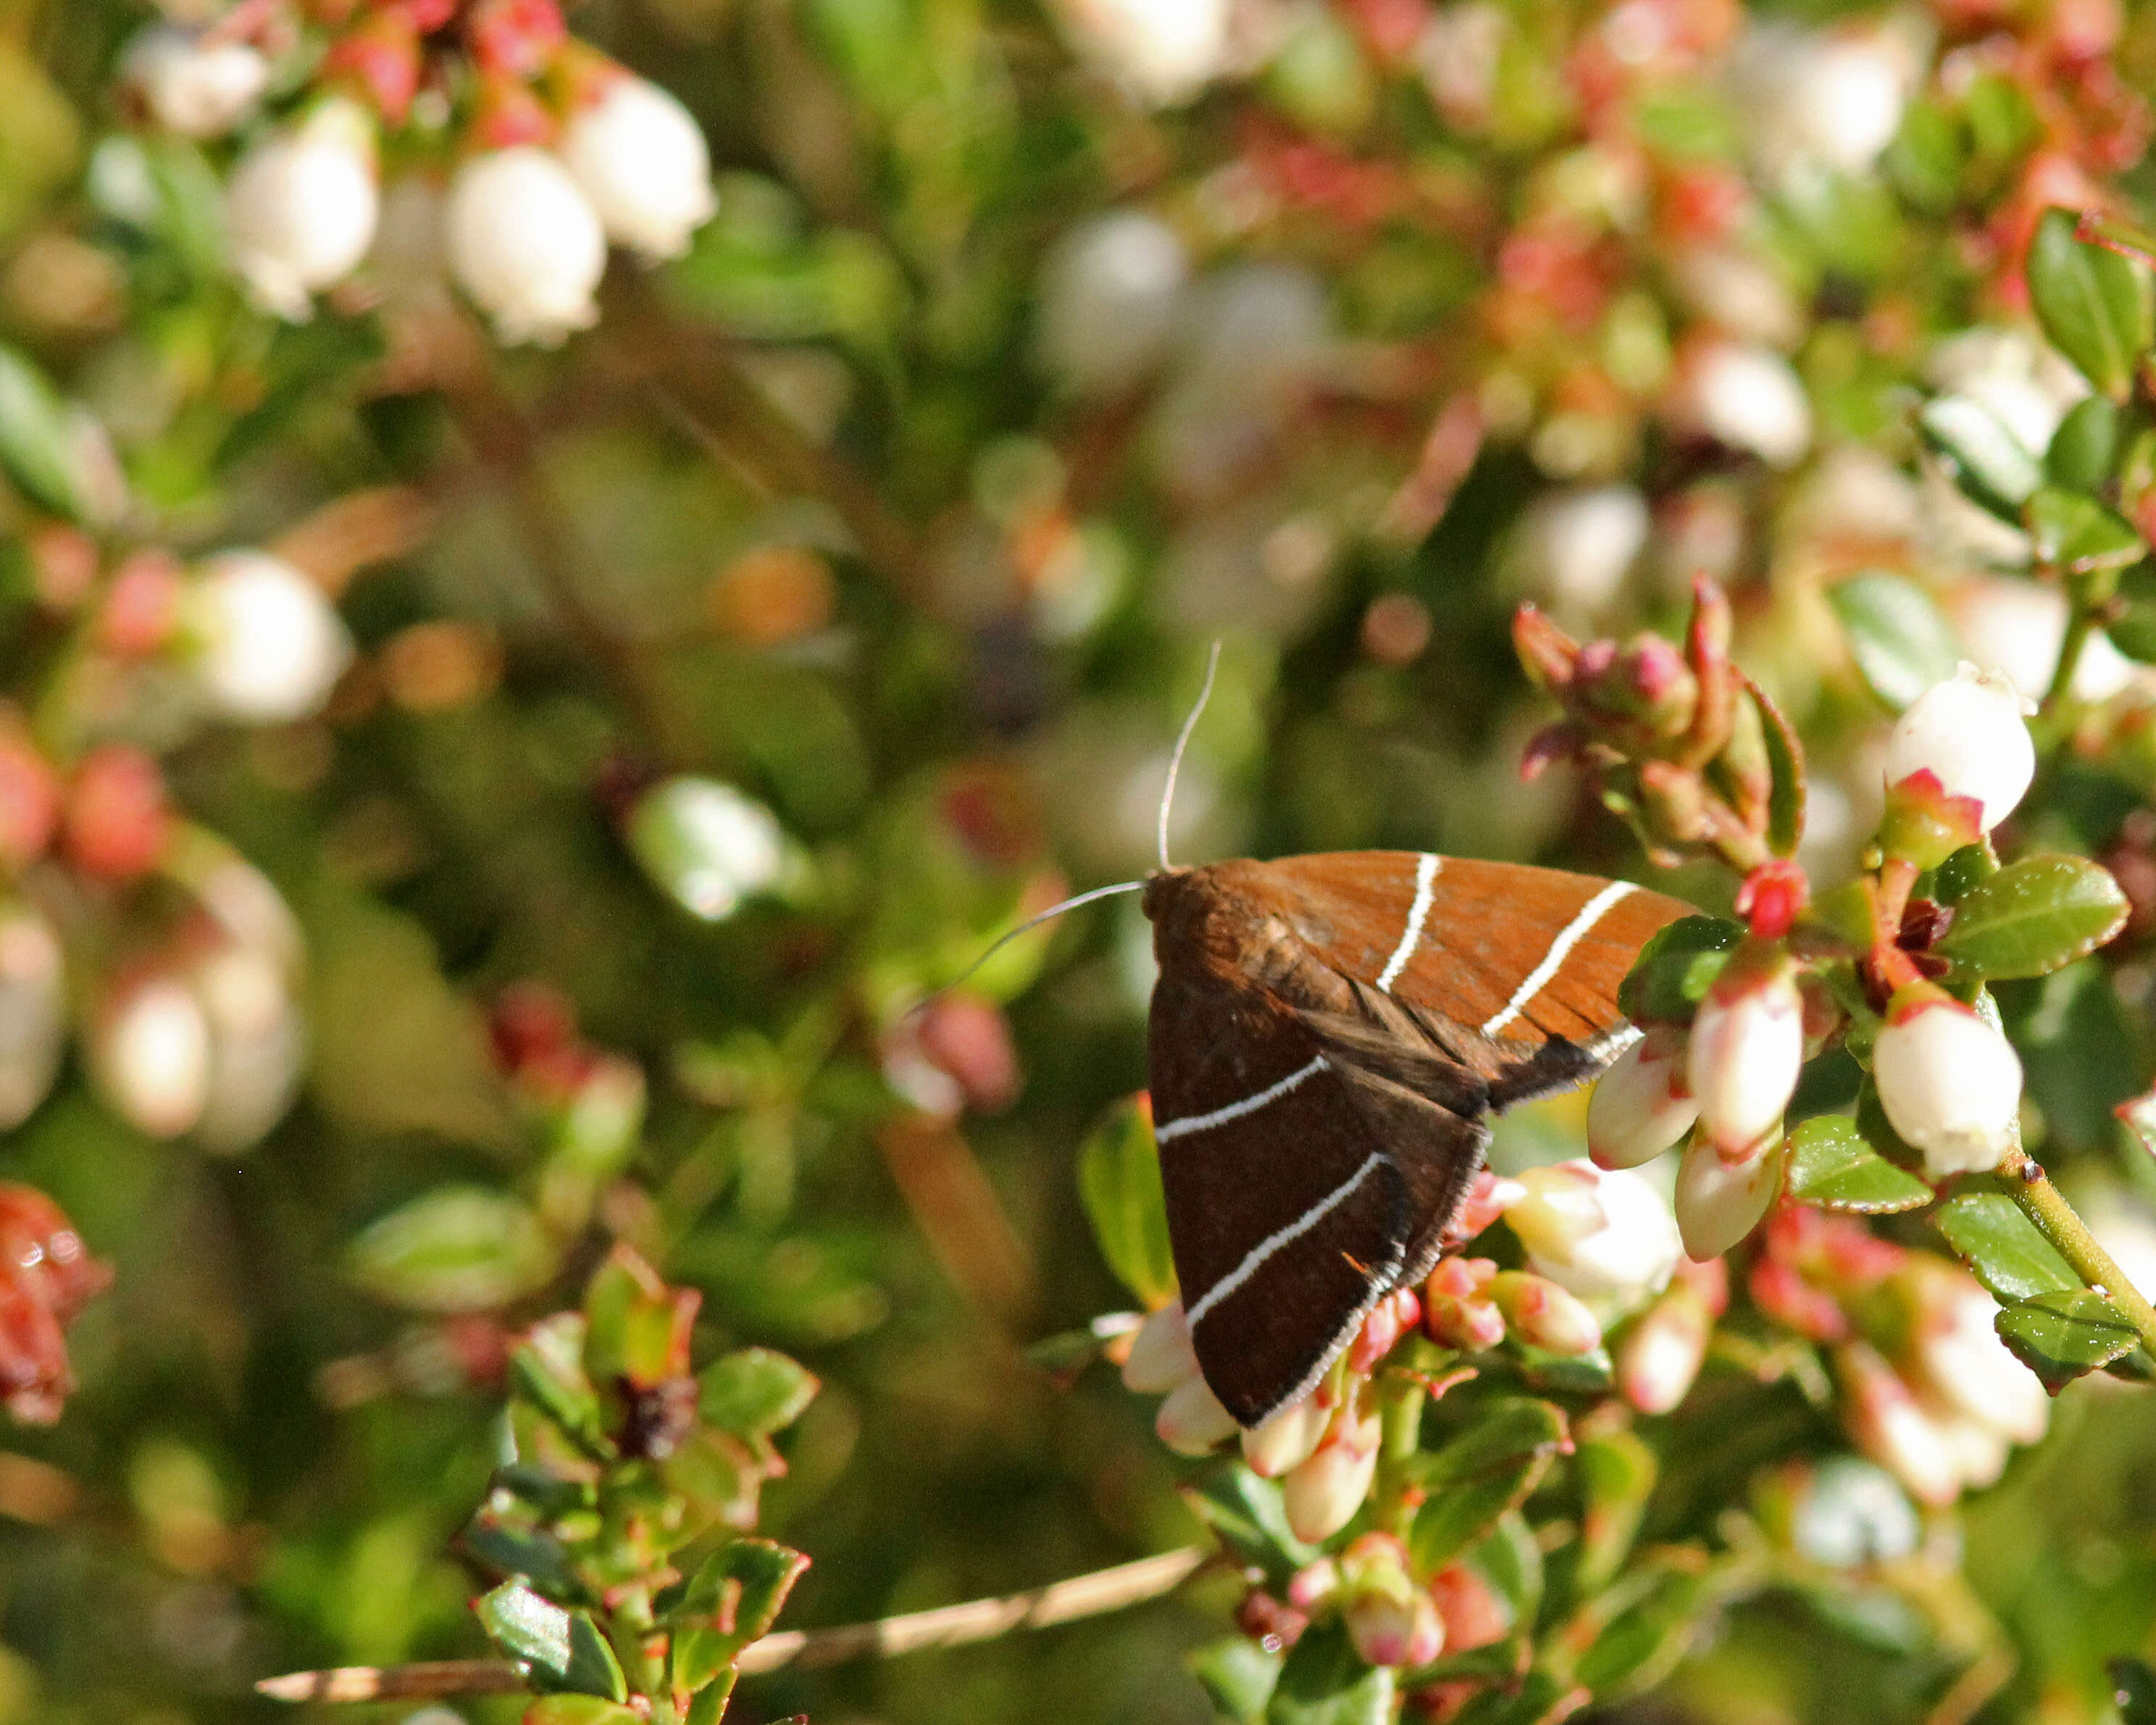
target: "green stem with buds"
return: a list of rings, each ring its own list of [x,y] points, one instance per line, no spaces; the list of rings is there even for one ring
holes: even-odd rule
[[[2092,1291],[2098,1291],[2133,1326],[2145,1348],[2156,1353],[2156,1307],[2140,1292],[2041,1168],[2023,1152],[2016,1148],[1999,1164],[1999,1173],[2008,1182],[2016,1204]]]

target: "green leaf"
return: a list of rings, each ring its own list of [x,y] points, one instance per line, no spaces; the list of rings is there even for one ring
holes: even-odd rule
[[[379,1299],[412,1309],[444,1314],[495,1310],[546,1284],[557,1266],[557,1250],[530,1207],[510,1194],[475,1186],[451,1184],[422,1195],[369,1225],[350,1245],[346,1256],[352,1278]]]
[[[518,1579],[560,1595],[574,1595],[581,1591],[562,1542],[548,1534],[506,1524],[482,1511],[458,1538],[457,1545],[469,1557],[496,1575]]]
[[[1854,1120],[1840,1116],[1820,1116],[1802,1122],[1790,1137],[1786,1192],[1792,1199],[1826,1209],[1865,1214],[1887,1214],[1921,1208],[1935,1195],[1930,1185],[1881,1155],[1865,1139]]]
[[[574,1694],[557,1694],[541,1697],[526,1707],[521,1715],[522,1725],[643,1725],[644,1717],[629,1707],[594,1696]]]
[[[614,1447],[606,1435],[599,1398],[582,1369],[583,1320],[579,1313],[561,1313],[533,1326],[524,1342],[510,1356],[510,1377],[513,1392],[535,1406],[573,1443],[595,1459],[611,1455]]]
[[[1925,213],[1939,214],[1952,208],[1956,198],[1968,151],[1962,131],[1953,115],[1936,101],[1912,101],[1904,113],[1902,126],[1886,157],[1884,165],[1893,184],[1908,203]]]
[[[1620,1686],[1644,1688],[1666,1674],[1682,1655],[1697,1625],[1697,1604],[1705,1585],[1705,1575],[1672,1568],[1661,1572],[1646,1594],[1607,1623],[1581,1657],[1573,1674],[1578,1682],[1600,1697]]]
[[[1657,932],[1643,948],[1620,988],[1620,1007],[1634,1022],[1687,1022],[1745,931],[1742,924],[1726,919],[1697,916],[1679,919]]]
[[[1182,1490],[1185,1501],[1239,1562],[1261,1567],[1270,1579],[1280,1582],[1317,1557],[1319,1549],[1298,1539],[1289,1527],[1280,1485],[1254,1475],[1238,1463],[1223,1461]]]
[[[699,1409],[703,1419],[742,1438],[763,1436],[791,1425],[807,1408],[820,1388],[820,1380],[788,1356],[762,1348],[750,1348],[721,1356],[699,1373]]]
[[[1932,685],[1953,677],[1962,655],[1950,625],[1928,594],[1911,581],[1893,574],[1873,572],[1851,576],[1828,589],[1827,597],[1842,625],[1854,662],[1869,689],[1890,709],[1898,713]]]
[[[1089,1137],[1080,1153],[1078,1172],[1081,1195],[1098,1245],[1111,1271],[1148,1307],[1162,1306],[1175,1294],[1176,1279],[1168,1239],[1163,1191],[1149,1108],[1135,1098],[1121,1104]]]
[[[738,1538],[706,1561],[691,1580],[670,1620],[676,1626],[672,1642],[672,1680],[677,1689],[700,1690],[734,1664],[742,1649],[769,1631],[792,1589],[811,1561],[804,1554],[767,1539]]]
[[[1343,1627],[1332,1624],[1311,1629],[1298,1640],[1283,1665],[1265,1712],[1266,1725],[1390,1725],[1394,1699],[1394,1673],[1389,1668],[1366,1666],[1355,1653]]]
[[[567,1611],[519,1582],[509,1582],[480,1597],[474,1607],[487,1634],[508,1656],[525,1666],[528,1679],[536,1688],[600,1697],[616,1702],[627,1700],[626,1681],[611,1647],[587,1613]]]
[[[2046,472],[2053,485],[2085,494],[2098,493],[2111,477],[2122,444],[2121,413],[2117,405],[2102,395],[2090,395],[2074,405],[2061,421],[2045,454]]]
[[[1919,412],[1917,424],[1928,442],[1946,459],[1960,488],[1976,502],[2010,521],[2020,524],[2021,507],[2043,481],[2038,461],[1991,408],[1971,397],[1950,395],[1935,398]]]
[[[1934,874],[1929,895],[1937,903],[1956,906],[1976,886],[1999,871],[2000,865],[1986,840],[1979,840],[1953,853],[1939,865]]]
[[[1281,1654],[1269,1651],[1240,1634],[1218,1640],[1185,1655],[1185,1664],[1205,1689],[1219,1715],[1240,1725],[1261,1725],[1285,1660]]]
[[[66,407],[38,369],[15,349],[0,344],[0,468],[30,500],[53,512],[81,522],[90,516],[90,498]]]
[[[1581,1491],[1580,1548],[1572,1585],[1583,1594],[1598,1593],[1614,1580],[1632,1549],[1659,1471],[1656,1453],[1631,1430],[1616,1428],[1604,1436],[1579,1443],[1572,1471]]]
[[[1941,952],[1989,979],[2041,976],[2061,968],[2102,946],[2123,927],[2130,906],[2109,871],[2087,859],[2066,855],[2041,855],[2019,860],[1973,887],[1957,904],[1953,923],[1938,946]]]
[[[2036,1294],[2005,1307],[1994,1319],[1998,1332],[2011,1351],[2055,1394],[2075,1378],[2099,1368],[2133,1349],[2138,1339],[2133,1327],[2105,1297],[2085,1287]]]
[[[1774,702],[1748,676],[1744,685],[1760,716],[1763,741],[1771,775],[1767,839],[1776,855],[1793,857],[1801,842],[1805,825],[1808,783],[1802,743],[1799,734]]]
[[[2142,561],[2149,547],[2136,527],[2092,498],[2071,490],[2047,485],[2034,493],[2025,506],[2024,516],[2038,562],[2074,575],[2122,570]]]
[[[1993,1296],[2005,1303],[2054,1292],[2078,1291],[2082,1284],[2065,1261],[2003,1190],[1970,1189],[1966,1184],[1943,1205],[1935,1220],[1946,1241]]]
[[[1410,1528],[1409,1547],[1418,1573],[1430,1573],[1491,1532],[1500,1518],[1524,1501],[1567,1439],[1563,1414],[1550,1403],[1517,1397],[1497,1399],[1478,1409],[1474,1423],[1466,1431],[1433,1454],[1416,1457],[1411,1467],[1416,1485],[1427,1495]]]
[[[1566,1718],[1573,1710],[1567,1699],[1571,1686],[1546,1670],[1536,1666],[1515,1681],[1491,1686],[1472,1698],[1452,1720],[1450,1725],[1553,1725],[1553,1722]]]
[[[2036,227],[2027,256],[2026,277],[2032,304],[2047,338],[2102,393],[2123,403],[2132,392],[2135,360],[2151,342],[2150,311],[2147,278],[2135,264],[2113,252],[2077,239],[2078,213],[2056,207],[2046,212]]]

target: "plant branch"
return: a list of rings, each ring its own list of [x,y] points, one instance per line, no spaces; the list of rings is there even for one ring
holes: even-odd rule
[[[740,1672],[756,1675],[790,1665],[812,1666],[991,1640],[1019,1629],[1038,1629],[1113,1611],[1166,1595],[1195,1573],[1212,1554],[1204,1548],[1187,1547],[1020,1593],[822,1630],[778,1632],[748,1645],[737,1662]],[[514,1692],[526,1687],[519,1666],[506,1661],[450,1661],[389,1666],[356,1666],[289,1673],[258,1681],[255,1689],[267,1697],[290,1702],[360,1702]]]
[[[2090,1289],[2100,1292],[2133,1326],[2143,1345],[2156,1353],[2156,1310],[2110,1255],[2037,1163],[2017,1148],[2001,1163],[1999,1171],[2010,1186],[2015,1201]]]
[[[2068,586],[2070,608],[2066,628],[2050,684],[2040,704],[2040,713],[2051,725],[2055,735],[2049,740],[2056,742],[2063,731],[2056,721],[2071,701],[2072,684],[2085,649],[2095,629],[2098,614]]]

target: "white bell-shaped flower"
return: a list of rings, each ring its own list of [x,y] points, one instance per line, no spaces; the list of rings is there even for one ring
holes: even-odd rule
[[[201,33],[162,23],[146,26],[129,42],[120,63],[120,78],[139,96],[150,117],[163,129],[193,139],[208,139],[223,136],[254,113],[268,85],[271,67],[261,51],[244,41],[206,40]]]
[[[212,706],[224,716],[248,722],[282,722],[317,712],[352,658],[352,644],[343,624],[321,589],[290,563],[259,551],[239,550],[218,554],[204,562],[184,598],[195,676]]]
[[[235,165],[225,190],[224,214],[231,262],[259,305],[292,321],[311,316],[311,295],[340,282],[360,264],[373,239],[379,213],[374,126],[364,110],[349,99],[334,98],[321,103],[298,124],[279,131],[251,148]]]
[[[1948,795],[1971,798],[1981,805],[1980,829],[1988,834],[2017,806],[2033,779],[2036,757],[2025,717],[2035,709],[2005,674],[1964,663],[1956,675],[1931,686],[1900,716],[1889,737],[1883,762],[1886,783],[1890,787],[1922,770],[1933,773]]]
[[[1897,992],[1873,1049],[1873,1076],[1881,1106],[1897,1133],[1923,1154],[1927,1175],[1933,1180],[1994,1167],[2015,1142],[2022,1084],[2021,1063],[2008,1039],[1975,1011],[1929,984],[1916,983]]]
[[[1588,1105],[1587,1132],[1589,1156],[1597,1167],[1609,1170],[1630,1168],[1665,1153],[1688,1132],[1698,1117],[1698,1106],[1689,1088],[1686,1075],[1687,1040],[1682,1029],[1656,1024],[1624,1051],[1597,1082]]]
[[[598,318],[594,295],[606,261],[606,239],[598,215],[568,169],[552,154],[535,146],[519,145],[478,155],[458,170],[444,213],[447,250],[452,273],[467,294],[490,316],[501,341],[556,345],[570,331],[588,327]]]
[[[605,79],[594,98],[571,117],[558,144],[558,151],[612,240],[654,261],[679,257],[689,249],[691,235],[716,209],[707,145],[691,114],[672,94],[644,79],[624,73]]]

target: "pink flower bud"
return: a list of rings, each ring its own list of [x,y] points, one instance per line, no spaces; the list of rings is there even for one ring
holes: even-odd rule
[[[1447,1564],[1430,1583],[1429,1593],[1444,1622],[1445,1646],[1455,1654],[1502,1640],[1512,1627],[1512,1612],[1504,1600],[1475,1569],[1464,1563]]]
[[[1578,1160],[1526,1170],[1517,1178],[1522,1194],[1506,1212],[1507,1223],[1521,1241],[1536,1272],[1575,1296],[1634,1305],[1666,1286],[1681,1254],[1680,1238],[1668,1205],[1651,1183],[1633,1173],[1611,1171]]]
[[[1602,1342],[1600,1326],[1587,1307],[1578,1298],[1553,1281],[1525,1272],[1505,1271],[1494,1278],[1489,1291],[1491,1299],[1521,1341],[1552,1353],[1571,1357],[1593,1352]]]
[[[1501,1345],[1506,1334],[1505,1318],[1484,1292],[1498,1271],[1493,1260],[1454,1257],[1441,1259],[1424,1286],[1424,1328],[1432,1342],[1465,1352],[1480,1352]]]
[[[1617,1362],[1619,1384],[1626,1399],[1642,1414],[1666,1414],[1679,1404],[1693,1384],[1704,1362],[1713,1322],[1705,1304],[1690,1286],[1675,1287],[1638,1320],[1623,1343]]]
[[[1389,1354],[1402,1336],[1413,1331],[1421,1321],[1421,1305],[1414,1290],[1404,1287],[1382,1298],[1366,1317],[1348,1353],[1348,1370],[1366,1376]]]
[[[1322,1404],[1315,1394],[1308,1394],[1274,1414],[1258,1427],[1243,1430],[1240,1448],[1251,1471],[1264,1478],[1279,1477],[1301,1464],[1317,1449],[1330,1422],[1332,1408]]]
[[[2005,1037],[1976,1012],[1929,983],[1912,983],[1897,991],[1874,1047],[1873,1075],[1881,1104],[1897,1134],[1924,1154],[1926,1173],[1933,1180],[1994,1167],[2016,1142],[2023,1074],[2018,1055]]]
[[[300,125],[275,132],[248,151],[234,167],[225,191],[226,228],[233,264],[259,305],[289,321],[304,321],[312,314],[311,295],[340,282],[360,264],[374,237],[379,211],[373,125],[357,103],[341,97],[321,102]]]
[[[1429,1664],[1437,1658],[1445,1645],[1445,1625],[1428,1594],[1414,1589],[1402,1574],[1398,1588],[1373,1588],[1353,1594],[1343,1609],[1343,1620],[1358,1655],[1368,1665],[1412,1668]]]
[[[1594,1163],[1605,1169],[1630,1168],[1667,1151],[1690,1131],[1699,1113],[1686,1080],[1687,1038],[1681,1028],[1655,1024],[1619,1056],[1597,1082],[1589,1100],[1586,1127],[1589,1154]]]
[[[672,95],[643,79],[617,71],[569,121],[558,146],[560,155],[592,205],[611,239],[653,261],[679,257],[688,250],[691,235],[714,212],[717,202],[711,183],[709,152],[703,136],[687,110]]]
[[[1980,806],[1980,830],[1989,833],[2018,804],[2035,776],[2035,750],[2024,716],[2035,710],[2003,673],[1964,664],[1954,677],[1931,686],[1902,713],[1889,736],[1883,762],[1885,781],[1891,787],[1920,770],[1933,773],[1948,797],[1969,797]]]
[[[1728,960],[1697,1010],[1689,1039],[1686,1081],[1698,1106],[1701,1128],[1720,1153],[1740,1157],[1776,1132],[1802,1068],[1804,1055],[1803,1002],[1786,950],[1779,942],[1748,937]]]
[[[1141,1394],[1166,1394],[1188,1378],[1198,1375],[1199,1368],[1182,1303],[1179,1299],[1149,1314],[1137,1330],[1121,1370],[1127,1388]]]
[[[94,749],[80,762],[68,794],[64,845],[69,861],[86,874],[111,880],[133,880],[155,865],[164,852],[173,826],[161,770],[152,756],[132,745],[110,742]]]
[[[1779,1141],[1771,1136],[1762,1140],[1750,1153],[1733,1162],[1724,1157],[1702,1136],[1696,1136],[1682,1158],[1673,1204],[1686,1255],[1697,1261],[1716,1257],[1741,1241],[1764,1217],[1780,1187],[1784,1162]]]
[[[1867,1343],[1853,1343],[1838,1350],[1835,1362],[1841,1381],[1844,1418],[1858,1450],[1892,1474],[1918,1501],[1938,1507],[1951,1504],[1960,1493],[1964,1457],[1956,1454],[1952,1436],[1919,1404],[1907,1385]]]
[[[492,318],[499,340],[549,346],[597,321],[594,293],[606,264],[606,239],[600,221],[583,193],[557,157],[526,143],[487,151],[465,162],[453,182],[444,216],[449,260],[455,278],[475,303]]]
[[[1239,1432],[1236,1422],[1201,1376],[1193,1375],[1178,1383],[1164,1398],[1156,1414],[1155,1430],[1163,1442],[1178,1454],[1194,1457],[1207,1454]]]
[[[1286,1476],[1283,1495],[1287,1521],[1296,1537],[1309,1543],[1322,1542],[1347,1525],[1366,1498],[1374,1477],[1380,1432],[1378,1418],[1357,1418],[1351,1406],[1341,1407],[1325,1440],[1312,1455]]]
[[[1332,1558],[1322,1558],[1297,1571],[1290,1581],[1286,1596],[1289,1605],[1306,1614],[1315,1614],[1331,1604],[1341,1584],[1340,1565]]]

